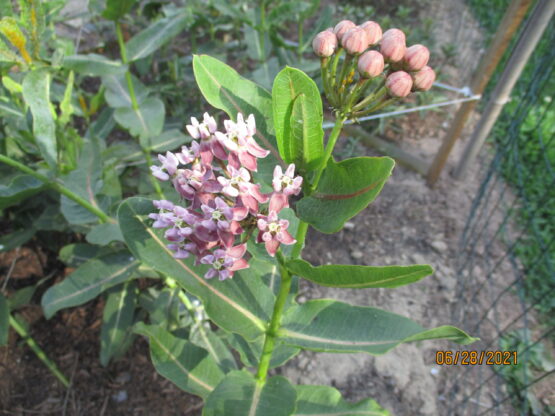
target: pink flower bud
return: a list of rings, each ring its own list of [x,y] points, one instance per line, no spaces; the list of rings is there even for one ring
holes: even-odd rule
[[[368,51],[361,55],[358,61],[358,70],[361,75],[366,78],[373,78],[381,74],[384,68],[384,59],[381,53],[372,50]]]
[[[405,54],[406,50],[406,46],[404,38],[404,33],[401,38],[401,36],[394,34],[390,35],[390,36],[382,38],[380,50],[382,54],[387,62],[398,62],[402,60]]]
[[[383,33],[383,34],[382,38],[385,39],[389,37],[396,37],[401,39],[405,42],[406,42],[406,38],[404,32],[399,29],[393,28],[392,28]]]
[[[331,31],[325,30],[327,31],[320,32],[313,40],[312,44],[315,54],[321,57],[329,57],[334,53],[337,46],[337,38],[335,34]]]
[[[391,74],[387,77],[385,85],[391,96],[396,97],[406,97],[411,91],[412,85],[413,83],[411,77],[407,72],[402,71],[398,71]]]
[[[428,66],[424,66],[421,70],[412,74],[412,79],[414,84],[412,88],[416,91],[425,91],[429,90],[432,86],[435,80],[436,76],[435,72],[432,68]]]
[[[339,40],[341,40],[344,34],[349,30],[357,26],[350,20],[344,20],[340,22],[334,27],[333,31]]]
[[[349,54],[359,54],[363,52],[367,49],[369,44],[368,40],[368,36],[366,32],[363,28],[359,27],[354,27],[346,32],[341,39],[341,44]]]
[[[412,71],[417,71],[421,69],[427,65],[430,55],[429,49],[422,45],[417,44],[410,47],[406,50],[404,58],[404,65],[407,70]]]
[[[365,30],[368,36],[369,40],[369,46],[375,45],[376,44],[381,40],[382,36],[382,30],[379,24],[373,21],[368,21],[359,26],[361,27]]]

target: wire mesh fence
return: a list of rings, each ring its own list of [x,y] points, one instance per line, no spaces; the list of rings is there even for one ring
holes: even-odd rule
[[[469,365],[457,367],[444,390],[447,415],[540,415],[555,414],[555,366],[551,352],[555,338],[555,107],[552,99],[555,94],[555,50],[552,46],[555,41],[555,25],[551,24],[540,42],[491,136],[489,144],[483,152],[481,185],[472,205],[461,240],[457,274],[459,278],[456,297],[458,301],[453,310],[453,322],[482,339],[468,348],[479,354],[466,357]]]

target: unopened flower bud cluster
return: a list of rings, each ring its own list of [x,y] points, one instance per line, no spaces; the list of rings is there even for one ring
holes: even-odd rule
[[[358,26],[350,20],[343,20],[334,27],[319,33],[313,40],[313,48],[315,53],[322,58],[322,65],[326,65],[325,70],[336,70],[337,65],[328,65],[328,58],[336,58],[345,50],[347,62],[355,62],[359,74],[362,80],[380,77],[385,78],[385,86],[388,97],[393,98],[405,97],[414,91],[425,91],[430,89],[435,79],[435,73],[432,68],[427,65],[430,55],[428,48],[418,44],[407,47],[405,34],[399,29],[390,29],[382,33],[382,29],[379,24],[373,21],[368,21]],[[348,73],[345,78],[336,83],[333,78],[330,83],[337,89],[344,88],[340,93],[344,95],[345,88],[354,83],[353,75]],[[340,72],[332,73],[332,78],[340,76]],[[343,101],[336,96],[334,101]],[[342,102],[335,105],[346,103]]]
[[[280,210],[289,206],[289,197],[301,191],[302,177],[294,175],[295,166],[290,164],[284,173],[280,166],[275,167],[273,179],[273,192],[266,194],[260,191],[260,184],[256,184],[251,173],[257,171],[257,159],[266,157],[269,152],[258,145],[254,138],[256,128],[254,116],[250,115],[246,120],[238,113],[237,122],[229,120],[224,121],[225,132],[219,131],[215,119],[205,112],[202,123],[193,117],[186,129],[194,139],[189,146],[183,146],[179,153],[168,152],[157,157],[162,165],[151,167],[152,174],[161,181],[170,181],[187,207],[164,200],[154,201],[154,205],[159,211],[148,216],[154,220],[153,227],[165,229],[165,237],[169,242],[167,247],[173,251],[175,258],[195,257],[196,264],[205,264],[210,266],[204,277],[209,279],[218,276],[220,280],[231,278],[235,271],[249,267],[246,255],[246,242],[253,232],[257,232],[257,242],[264,243],[268,253],[273,257],[281,244],[294,244],[295,240],[288,231],[289,222],[279,217]]]

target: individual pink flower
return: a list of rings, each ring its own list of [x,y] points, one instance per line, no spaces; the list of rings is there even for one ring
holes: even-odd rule
[[[421,70],[425,66],[426,66],[429,60],[430,54],[429,50],[425,46],[418,44],[409,47],[406,51],[403,60],[404,67],[409,71],[416,71]]]
[[[425,66],[419,71],[411,74],[413,81],[413,89],[416,91],[425,91],[429,90],[432,86],[435,80],[436,76],[435,72],[430,66]]]
[[[271,211],[268,216],[260,216],[257,222],[259,233],[257,237],[257,242],[264,242],[268,254],[273,257],[277,251],[281,243],[288,245],[294,244],[296,241],[287,230],[289,223],[287,220],[279,219],[275,211]]]
[[[332,55],[335,51],[337,47],[338,42],[337,37],[332,30],[326,30],[317,34],[312,43],[313,49],[316,55],[322,57],[328,57]]]
[[[208,167],[199,163],[194,163],[190,169],[180,169],[173,182],[175,189],[179,192],[181,196],[188,200],[193,201],[192,208],[199,208],[201,203],[206,203],[214,198],[214,194],[220,191],[221,187],[216,179],[212,170]]]
[[[369,44],[369,40],[367,32],[362,28],[357,26],[348,30],[341,38],[341,44],[349,54],[357,55],[363,52],[368,48]]]
[[[365,30],[368,36],[368,42],[369,46],[377,44],[382,38],[382,30],[379,24],[373,21],[368,21],[359,26]]]
[[[199,223],[196,229],[196,233],[199,238],[207,242],[214,241],[221,241],[222,245],[226,247],[231,247],[234,240],[234,235],[241,234],[243,231],[238,221],[243,220],[249,212],[245,209],[239,209],[235,210],[222,199],[217,196],[211,205],[201,205],[201,209],[204,213],[204,217]]]
[[[410,75],[403,71],[394,72],[387,77],[385,85],[390,95],[394,97],[405,97],[410,94],[413,83]]]
[[[371,50],[362,54],[359,58],[357,66],[358,70],[362,77],[367,78],[373,78],[379,75],[383,72],[385,66],[383,55],[377,51]]]
[[[257,171],[257,158],[265,158],[270,152],[260,147],[253,137],[256,132],[255,121],[254,116],[251,114],[245,123],[242,114],[238,113],[237,119],[236,123],[228,119],[224,123],[226,130],[226,134],[217,131],[215,134],[222,144],[232,152],[228,156],[229,164],[235,168],[239,168],[241,164],[248,169],[252,171]]]
[[[172,202],[165,200],[154,200],[153,204],[158,210],[159,208],[159,213],[150,213],[148,217],[155,220],[152,226],[155,228],[166,228],[171,226],[175,223],[176,218],[173,212],[174,206]]]
[[[222,193],[227,196],[239,199],[244,206],[254,213],[258,213],[258,203],[264,203],[268,201],[268,197],[261,193],[259,184],[250,183],[251,176],[247,169],[243,168],[236,169],[232,166],[228,166],[228,169],[230,177],[228,178],[221,176],[216,179],[222,187]]]
[[[215,119],[207,113],[204,113],[203,118],[203,122],[199,123],[195,117],[191,117],[191,125],[187,125],[186,127],[189,133],[193,138],[200,139],[200,152],[203,163],[207,164],[211,164],[214,155],[221,160],[227,159],[227,155],[222,145],[214,134],[218,128]]]
[[[153,175],[157,178],[163,181],[167,180],[175,174],[179,165],[179,160],[177,156],[173,153],[168,151],[165,156],[159,154],[158,158],[162,166],[151,166],[150,168]]]
[[[294,164],[290,164],[284,174],[281,167],[282,166],[278,165],[274,168],[272,184],[275,192],[282,192],[285,196],[296,195],[300,193],[303,180],[302,176],[294,176],[295,166]]]
[[[246,244],[242,244],[237,246],[228,248],[227,250],[219,249],[215,250],[212,254],[207,255],[201,258],[200,263],[212,266],[205,274],[205,279],[210,279],[216,276],[219,276],[219,280],[224,280],[230,278],[232,278],[235,271],[250,267],[249,266],[246,260],[242,258],[246,251]]]
[[[336,35],[338,40],[341,41],[344,34],[349,30],[357,26],[356,25],[355,23],[349,20],[343,20],[336,25],[333,30],[334,34]]]

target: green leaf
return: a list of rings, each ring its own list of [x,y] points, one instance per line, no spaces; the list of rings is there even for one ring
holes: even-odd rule
[[[62,248],[59,253],[59,258],[66,266],[75,268],[79,266],[85,262],[101,254],[106,250],[96,245],[81,243],[76,243],[67,245]]]
[[[105,223],[96,225],[87,233],[86,238],[87,242],[92,243],[90,244],[104,245],[108,244],[113,241],[123,241],[123,237],[120,230],[118,225],[113,223]]]
[[[127,107],[131,107],[132,103],[127,82],[124,75],[108,75],[102,77],[102,82],[106,89],[105,96],[107,102],[112,108]],[[140,104],[148,97],[148,90],[138,79],[133,76],[131,76],[133,87],[137,101]]]
[[[296,416],[352,416],[389,416],[389,412],[385,410],[377,403],[371,399],[365,399],[356,403],[349,403],[342,398],[341,393],[334,388],[328,386],[308,385],[294,386],[297,394],[297,400],[296,409],[293,415]]]
[[[8,103],[0,101],[0,114],[5,113],[6,115],[13,116],[20,118],[24,118],[24,114],[15,106],[10,103]]]
[[[315,300],[290,308],[284,315],[282,328],[278,333],[286,343],[310,350],[342,353],[353,352],[364,352],[376,355],[382,354],[402,343],[430,339],[446,339],[461,344],[468,344],[478,340],[471,337],[461,330],[451,326],[443,326],[427,330],[408,318],[375,308],[355,306],[334,300]]]
[[[35,194],[45,188],[45,186],[43,182],[30,175],[24,174],[13,177],[7,185],[0,184],[0,210],[16,204],[25,199]]]
[[[324,150],[323,141],[322,116],[318,114],[314,105],[308,101],[305,94],[300,94],[295,100],[293,104],[293,108],[290,120],[290,128],[291,134],[289,148],[292,158],[292,162],[295,163],[299,170],[306,171],[314,170],[320,165]]]
[[[190,24],[192,17],[186,13],[181,13],[165,18],[161,19],[153,23],[147,28],[136,35],[127,42],[127,57],[129,62],[144,58],[150,55],[170,40],[176,36]]]
[[[23,81],[23,95],[25,102],[29,105],[33,118],[33,133],[37,144],[45,161],[52,167],[55,167],[57,160],[57,146],[55,132],[55,124],[50,105],[50,74],[48,68],[40,68],[27,73]]]
[[[207,280],[203,276],[208,266],[193,266],[193,259],[178,260],[173,257],[173,252],[166,247],[167,243],[163,236],[163,231],[153,229],[150,225],[152,221],[147,215],[155,211],[151,200],[143,198],[129,198],[122,203],[118,211],[119,223],[125,240],[132,253],[144,263],[162,273],[174,278],[186,290],[201,299],[208,315],[218,326],[231,332],[239,333],[249,340],[255,339],[266,331],[266,323],[271,315],[275,298],[272,292],[251,269],[242,270],[236,273],[232,280],[220,281],[216,279]]]
[[[257,132],[255,138],[260,145],[271,152],[265,159],[259,159],[259,171],[265,174],[265,180],[271,184],[272,171],[280,159],[273,133],[271,95],[263,88],[239,75],[233,68],[218,60],[206,55],[195,55],[193,59],[193,68],[196,81],[205,99],[213,106],[226,112],[231,119],[236,120],[237,113],[241,113],[245,116],[255,114]]]
[[[72,55],[64,57],[63,66],[78,73],[91,76],[123,75],[129,67],[118,60],[111,60],[101,55],[90,53],[92,54],[82,54]]]
[[[1,292],[0,295],[0,346],[4,346],[8,344],[9,326],[9,313],[10,313],[7,300]]]
[[[142,147],[149,147],[149,138],[159,135],[162,131],[165,117],[165,110],[163,102],[156,98],[151,97],[142,102],[137,110],[131,107],[123,107],[117,108],[114,114],[114,118],[121,126],[129,130],[129,133],[134,136],[139,136]]]
[[[428,265],[396,266],[385,266],[381,267],[371,266],[345,265],[325,265],[314,267],[309,263],[303,260],[292,260],[287,263],[287,268],[293,273],[315,283],[325,286],[344,288],[392,288],[413,283],[433,273],[432,267]]]
[[[98,195],[102,186],[101,176],[102,172],[102,166],[98,141],[94,139],[89,139],[84,141],[77,169],[62,177],[63,184],[73,192],[86,200],[93,206],[103,209],[102,199]],[[74,201],[62,195],[61,198],[61,212],[70,224],[84,224],[92,222],[98,222],[98,217]]]
[[[203,412],[203,416],[288,416],[292,414],[295,408],[296,393],[294,388],[286,378],[279,376],[269,378],[264,384],[258,383],[252,375],[245,371],[234,371],[229,373],[208,397]]]
[[[137,0],[106,0],[106,9],[102,12],[102,16],[107,19],[115,21],[119,19],[128,13],[136,1]]]
[[[16,310],[24,306],[29,305],[34,294],[36,290],[40,283],[39,283],[22,288],[10,294],[10,298],[8,300],[9,309],[12,311]]]
[[[113,253],[91,259],[83,264],[61,282],[49,288],[43,296],[41,302],[45,315],[47,319],[51,318],[58,310],[69,307],[80,305],[94,298],[104,291],[129,279],[140,263],[126,251]]]
[[[164,132],[158,136],[151,138],[150,141],[151,150],[154,152],[161,152],[172,151],[185,144],[190,142],[192,140],[191,137],[184,134],[176,129],[171,129]]]
[[[12,94],[20,94],[23,92],[23,88],[21,84],[17,82],[8,76],[3,76],[2,79],[2,85]]]
[[[281,156],[288,163],[298,163],[299,168],[310,169],[317,167],[323,155],[323,131],[322,127],[323,113],[321,97],[318,88],[312,79],[303,72],[295,68],[286,67],[275,78],[272,90],[273,118],[276,134],[276,138]]]
[[[136,298],[136,285],[132,282],[128,282],[113,288],[109,291],[103,313],[101,332],[101,337],[100,364],[106,367],[111,359],[121,357],[125,352],[129,343],[134,317]]]
[[[338,163],[330,160],[314,193],[300,200],[297,204],[297,213],[300,219],[310,224],[319,231],[326,233],[333,233],[339,231],[343,226],[345,222],[367,207],[377,196],[391,173],[394,166],[393,159],[386,157],[358,157],[344,160]]]
[[[160,327],[146,325],[140,321],[135,327],[135,332],[149,338],[151,358],[156,369],[160,374],[171,381],[184,391],[206,398],[224,377],[223,373],[215,362],[204,349],[197,346],[188,341],[176,337]]]
[[[230,350],[226,345],[218,334],[210,329],[208,323],[202,323],[198,322],[192,329],[189,337],[191,342],[209,352],[209,353],[212,358],[225,373],[238,369],[234,358]]]
[[[237,334],[231,334],[228,338],[231,345],[239,354],[242,363],[246,366],[256,368],[258,365],[262,353],[264,341],[263,337],[260,337],[253,341],[247,342],[244,338]],[[300,348],[294,347],[283,343],[278,340],[273,351],[270,363],[269,368],[273,368],[280,367],[300,352]]]
[[[60,108],[61,112],[59,119],[60,124],[64,126],[69,122],[74,110],[71,102],[72,98],[73,85],[74,81],[74,72],[70,71],[67,81],[66,87],[63,98],[60,104]]]

